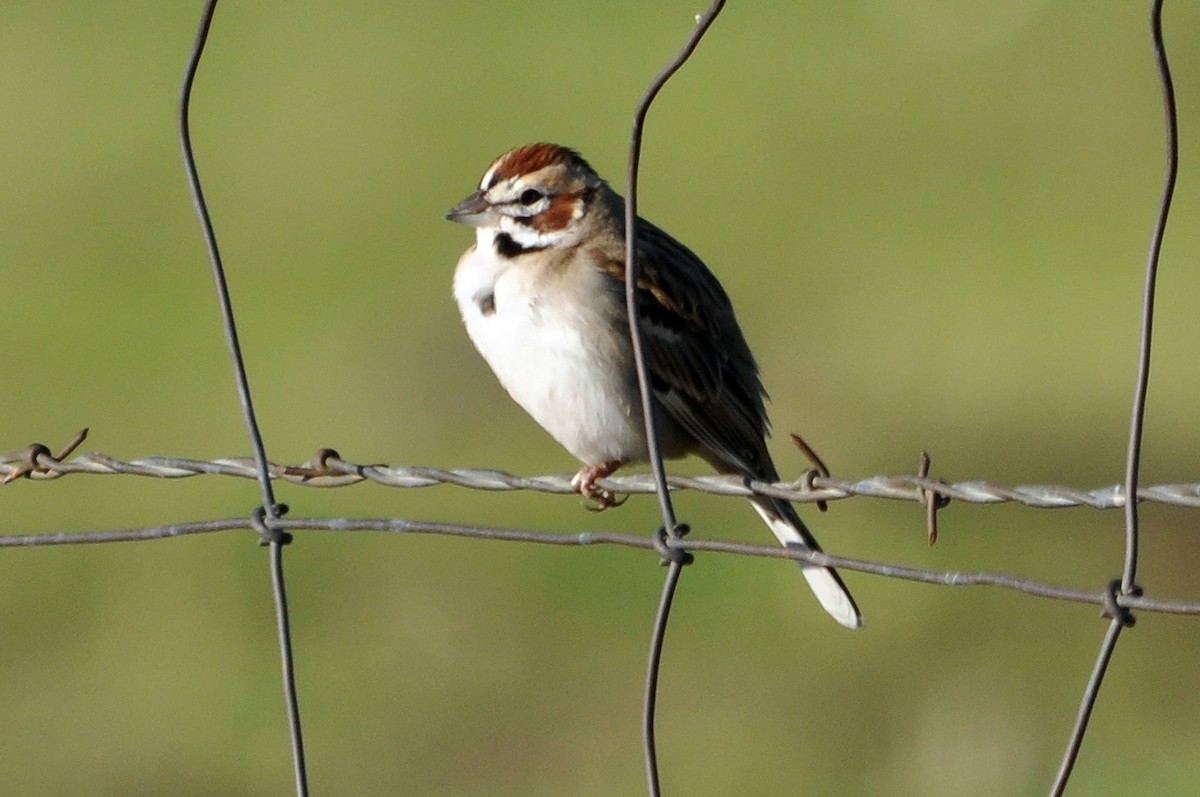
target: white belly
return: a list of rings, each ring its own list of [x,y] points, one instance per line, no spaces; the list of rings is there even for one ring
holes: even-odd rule
[[[615,302],[597,273],[562,275],[535,274],[530,267],[497,258],[488,251],[471,250],[463,257],[455,273],[454,294],[471,340],[513,399],[574,456],[587,465],[615,460],[641,461],[646,459],[646,445],[639,397],[628,337],[611,316]]]

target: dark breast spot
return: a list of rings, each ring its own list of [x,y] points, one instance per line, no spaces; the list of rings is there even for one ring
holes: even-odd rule
[[[495,314],[495,293],[489,290],[481,292],[474,297],[477,305],[480,311],[483,316],[489,316]]]

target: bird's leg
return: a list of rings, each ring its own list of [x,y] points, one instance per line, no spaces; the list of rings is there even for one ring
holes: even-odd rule
[[[571,484],[583,496],[594,501],[594,505],[587,506],[593,511],[601,511],[610,507],[622,505],[626,499],[617,500],[616,494],[610,490],[597,487],[595,482],[612,474],[625,463],[620,460],[610,460],[594,465],[584,465],[572,479]]]

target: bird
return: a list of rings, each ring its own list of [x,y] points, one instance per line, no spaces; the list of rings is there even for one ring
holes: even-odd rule
[[[476,242],[460,257],[453,276],[453,295],[471,341],[512,399],[582,465],[571,485],[604,508],[614,497],[595,483],[624,465],[648,460],[648,443],[626,307],[624,201],[575,149],[542,141],[517,147],[496,158],[487,168],[476,190],[449,210],[444,218],[474,228]],[[698,455],[720,473],[766,482],[779,480],[766,444],[769,426],[759,369],[736,318],[730,298],[712,272],[691,249],[649,221],[637,217],[634,244],[639,268],[636,304],[658,438],[664,458]],[[801,563],[802,572],[822,607],[843,627],[862,628],[862,614],[835,569]],[[782,545],[816,551],[822,549],[788,500],[755,494],[751,504]]]

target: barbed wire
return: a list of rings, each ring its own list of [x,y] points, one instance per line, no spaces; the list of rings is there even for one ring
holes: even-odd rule
[[[1124,486],[1116,484],[1090,489],[1059,485],[1001,485],[986,480],[944,481],[917,474],[879,475],[853,480],[816,475],[811,471],[798,480],[772,483],[745,480],[729,475],[666,475],[671,490],[686,490],[721,496],[747,497],[759,493],[800,503],[830,502],[859,497],[926,503],[930,494],[943,499],[972,504],[1016,503],[1027,507],[1051,509],[1079,507],[1116,510],[1125,506]],[[571,482],[573,474],[518,475],[492,468],[449,468],[359,463],[343,459],[332,449],[322,449],[308,461],[296,464],[266,463],[270,478],[302,486],[321,488],[345,487],[367,482],[393,488],[416,489],[444,485],[487,491],[528,491],[551,494],[578,494]],[[208,460],[173,456],[150,456],[124,460],[99,452],[89,452],[68,460],[54,456],[43,444],[35,443],[21,450],[0,454],[0,485],[24,478],[36,481],[57,479],[69,475],[133,475],[164,479],[180,479],[208,475],[258,479],[258,470],[252,457],[225,457]],[[1200,509],[1200,483],[1167,483],[1138,487],[1138,501]],[[628,473],[597,480],[596,485],[619,494],[651,494],[657,490],[652,473]]]

